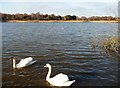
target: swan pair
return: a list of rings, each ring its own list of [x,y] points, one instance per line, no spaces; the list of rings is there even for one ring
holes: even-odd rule
[[[59,74],[51,78],[50,79],[51,71],[51,65],[49,64],[47,64],[43,67],[48,67],[49,71],[48,69],[48,73],[46,77],[46,81],[48,81],[51,85],[56,86],[70,86],[73,82],[74,84],[75,80],[71,81],[69,81],[69,79],[67,75],[62,73]],[[32,65],[33,64],[37,61],[35,59],[34,61],[32,57],[24,58],[26,59],[21,59],[21,60],[17,65],[16,62],[16,58],[14,57],[12,58],[11,58],[13,62],[13,67],[14,69],[19,68],[21,68]]]

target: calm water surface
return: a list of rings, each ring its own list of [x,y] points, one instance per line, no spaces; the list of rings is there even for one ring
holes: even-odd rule
[[[52,72],[51,77],[52,77],[61,72],[67,74],[71,80],[75,79],[76,81],[75,83],[71,85],[71,88],[77,86],[113,86],[117,85],[118,79],[118,63],[117,58],[112,59],[114,58],[109,57],[102,52],[97,48],[98,49],[92,49],[91,45],[92,39],[100,34],[110,35],[112,36],[117,35],[117,24],[115,23],[3,23],[2,27],[3,47],[3,56],[2,60],[3,66],[3,86],[49,86],[49,85],[45,80],[46,75],[48,70],[43,66],[47,63],[50,63],[52,66]],[[37,60],[36,64],[33,65],[22,69],[17,70],[13,70],[12,67],[12,63],[13,62],[8,59],[12,56],[17,56],[19,60],[26,57],[30,56]]]

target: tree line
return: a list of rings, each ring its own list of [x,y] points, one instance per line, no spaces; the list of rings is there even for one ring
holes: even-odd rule
[[[75,20],[90,21],[98,21],[102,20],[109,21],[116,20],[117,22],[118,18],[119,17],[105,16],[95,16],[87,17],[83,16],[79,17],[75,15],[68,15],[62,16],[53,14],[47,15],[49,14],[42,14],[38,12],[37,13],[33,13],[29,14],[26,13],[22,14],[21,13],[13,14],[0,13],[0,20],[4,22],[11,20],[22,20],[20,21],[24,20],[28,21],[26,20]]]

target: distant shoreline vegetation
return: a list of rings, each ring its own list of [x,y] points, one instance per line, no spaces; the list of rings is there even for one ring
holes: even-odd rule
[[[120,22],[120,18],[119,17],[105,16],[95,16],[87,17],[83,16],[79,17],[75,15],[68,15],[62,16],[53,14],[47,15],[49,14],[40,14],[38,11],[37,13],[33,13],[29,14],[26,13],[22,14],[21,13],[13,14],[0,13],[0,21],[5,22]]]

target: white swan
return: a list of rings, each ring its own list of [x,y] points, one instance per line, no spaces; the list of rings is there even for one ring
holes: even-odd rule
[[[17,64],[16,63],[16,57],[13,57],[11,58],[13,62],[13,68],[22,68],[33,64],[37,61],[36,60],[32,60],[34,59],[31,57],[29,57],[24,59],[20,59],[22,60]]]
[[[51,85],[56,86],[70,86],[73,82],[74,84],[75,80],[71,81],[69,81],[68,76],[62,73],[61,73],[57,75],[52,78],[50,78],[51,72],[51,65],[49,64],[47,64],[43,67],[48,67],[49,70],[48,73],[46,77],[46,81],[48,81]]]

